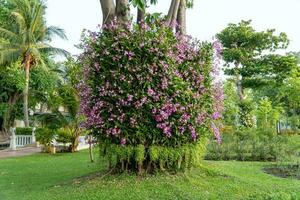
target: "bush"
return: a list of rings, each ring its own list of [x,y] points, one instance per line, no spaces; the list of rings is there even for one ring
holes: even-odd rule
[[[213,141],[210,142],[207,148],[207,152],[206,159],[217,160],[230,160],[253,161],[281,161],[288,160],[293,157],[296,153],[296,149],[289,145],[289,138],[284,136],[276,135],[272,129],[240,129],[233,132],[227,133],[222,134],[222,144],[220,145]]]
[[[36,140],[45,146],[46,149],[51,146],[51,143],[54,138],[55,135],[55,131],[51,129],[45,128],[37,128],[36,131]]]
[[[16,130],[16,135],[32,135],[32,130],[34,130],[30,127],[17,127]]]
[[[92,131],[93,135],[100,141],[106,144],[105,153],[110,157],[117,152],[112,153],[109,149],[121,148],[122,151],[126,151],[127,146],[141,152],[144,148],[144,160],[135,160],[139,163],[143,162],[143,167],[148,165],[151,147],[160,147],[168,149],[183,148],[190,145],[195,146],[199,140],[203,140],[212,129],[218,138],[218,130],[212,121],[220,118],[221,104],[223,96],[219,86],[212,84],[212,75],[214,70],[212,60],[213,53],[212,44],[202,43],[187,37],[174,35],[171,29],[160,24],[142,24],[129,29],[125,29],[113,23],[101,32],[88,34],[83,40],[84,52],[81,57],[85,75],[84,80],[79,86],[81,97],[81,110],[85,115],[87,119],[85,126]],[[169,155],[160,154],[162,162],[169,162]],[[180,155],[173,157],[180,159]],[[134,160],[131,156],[129,160]]]
[[[71,126],[67,126],[63,128],[62,128],[57,131],[57,141],[65,144],[69,143],[70,145],[70,150],[71,152],[75,152],[77,149],[79,141],[78,140],[80,135],[84,133],[80,128]]]
[[[144,145],[132,146],[130,145],[122,146],[115,144],[110,144],[100,143],[100,151],[102,156],[108,158],[110,164],[110,168],[115,165],[115,170],[122,172],[138,171],[139,173],[146,172],[146,173],[153,172],[159,170],[163,171],[167,170],[172,172],[183,171],[190,168],[194,165],[198,165],[204,157],[205,153],[206,140],[195,143],[189,144],[179,147],[151,146],[146,149]]]

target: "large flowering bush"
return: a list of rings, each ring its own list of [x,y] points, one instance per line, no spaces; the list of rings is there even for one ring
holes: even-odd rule
[[[79,86],[81,97],[81,110],[87,118],[85,126],[92,131],[102,145],[104,153],[111,158],[117,156],[116,164],[121,161],[123,168],[125,159],[127,163],[138,162],[140,169],[147,163],[161,160],[163,163],[172,157],[174,162],[192,157],[192,149],[197,149],[196,145],[203,144],[206,135],[212,130],[219,140],[218,128],[213,121],[221,117],[221,109],[222,93],[217,84],[213,85],[213,77],[215,70],[213,59],[213,46],[218,50],[218,46],[207,43],[201,43],[189,37],[176,35],[169,28],[159,24],[129,26],[125,28],[113,23],[99,32],[89,32],[83,39],[82,47],[85,51],[81,56],[81,60],[84,67],[84,78]],[[176,152],[181,149],[181,153]]]

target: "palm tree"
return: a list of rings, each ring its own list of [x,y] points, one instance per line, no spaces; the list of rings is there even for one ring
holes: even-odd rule
[[[67,56],[68,54],[65,50],[53,47],[49,43],[52,37],[56,35],[63,39],[67,39],[63,29],[53,26],[47,27],[44,17],[45,11],[45,5],[39,0],[11,0],[11,2],[15,8],[11,15],[15,18],[15,24],[10,29],[0,28],[0,34],[2,41],[0,37],[0,64],[20,60],[25,70],[25,84],[23,92],[23,106],[24,122],[26,127],[29,127],[28,106],[28,94],[29,86],[30,68],[35,65],[38,64],[44,65],[42,54],[52,55],[59,54]]]

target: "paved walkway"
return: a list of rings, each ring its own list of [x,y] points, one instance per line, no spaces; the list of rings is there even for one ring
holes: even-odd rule
[[[14,151],[10,150],[1,150],[0,153],[0,159],[4,158],[15,157],[30,155],[41,152],[41,147],[28,147],[24,148],[21,148]]]

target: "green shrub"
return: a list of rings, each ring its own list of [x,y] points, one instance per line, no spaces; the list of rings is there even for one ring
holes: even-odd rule
[[[143,169],[148,172],[153,171],[159,169],[163,171],[166,170],[175,172],[179,170],[183,171],[195,165],[199,165],[204,156],[206,148],[205,148],[207,140],[201,140],[199,142],[182,146],[174,147],[154,146],[146,147],[142,145],[134,146],[129,145],[123,146],[103,142],[99,144],[101,155],[105,157],[109,160],[111,167],[114,165],[120,171],[129,171],[134,170],[132,167],[128,169],[128,166],[132,165],[136,167],[139,174],[143,173]]]
[[[289,138],[285,136],[277,135],[275,133],[272,129],[240,129],[230,133],[224,133],[222,136],[222,142],[219,146],[215,141],[211,141],[207,147],[207,152],[206,159],[217,160],[230,160],[253,161],[281,161],[288,160],[293,157],[296,153],[296,148],[292,147],[289,143]]]
[[[55,134],[55,131],[51,129],[45,128],[37,128],[36,131],[36,140],[42,144],[45,145],[46,149],[48,147],[50,147],[51,143],[54,138]]]
[[[30,127],[17,127],[16,130],[16,135],[32,135],[32,130],[34,130]]]
[[[71,125],[72,126],[66,126],[57,130],[56,132],[57,136],[57,141],[65,144],[70,143],[70,151],[73,152],[77,151],[77,149],[79,142],[79,136],[86,133],[82,129]]]

